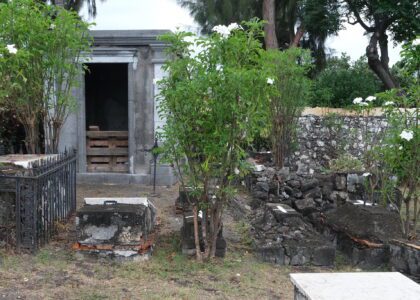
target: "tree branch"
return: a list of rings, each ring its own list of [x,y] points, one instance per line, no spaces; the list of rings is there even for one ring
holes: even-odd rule
[[[371,26],[368,26],[362,19],[359,13],[354,5],[353,5],[351,0],[348,0],[346,1],[350,10],[354,16],[356,20],[357,21],[351,22],[348,16],[348,20],[351,25],[354,25],[358,23],[368,32],[374,32],[375,28]]]

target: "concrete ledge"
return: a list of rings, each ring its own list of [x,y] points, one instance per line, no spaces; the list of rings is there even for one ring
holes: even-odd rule
[[[77,183],[92,184],[129,184],[152,185],[153,183],[153,175],[149,174],[132,174],[110,173],[77,173]],[[177,178],[172,175],[156,175],[156,185],[161,186],[166,186],[175,184],[177,182]]]
[[[398,272],[359,272],[355,273],[300,273],[290,274],[291,280],[295,288],[295,300],[360,300],[364,299],[375,300],[415,300],[419,299],[420,291],[420,285]]]

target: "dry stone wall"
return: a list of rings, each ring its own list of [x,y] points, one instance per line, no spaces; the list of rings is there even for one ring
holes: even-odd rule
[[[355,116],[325,115],[327,116],[306,115],[299,118],[297,142],[295,146],[295,151],[288,157],[288,165],[299,173],[311,173],[322,170],[328,167],[331,160],[340,156],[340,154],[348,153],[357,158],[361,156],[364,151],[370,145],[377,143],[381,138],[387,126],[386,119],[382,116],[361,117]]]

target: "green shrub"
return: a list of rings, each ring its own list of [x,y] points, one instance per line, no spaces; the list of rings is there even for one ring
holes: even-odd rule
[[[312,92],[310,100],[310,105],[314,107],[316,106],[333,107],[345,107],[351,105],[354,98],[359,97],[365,97],[376,94],[382,90],[382,86],[379,80],[374,73],[370,70],[365,57],[363,57],[352,63],[349,56],[343,54],[340,58],[334,57],[328,60],[326,68],[315,78]]]
[[[360,172],[364,170],[363,164],[361,160],[352,156],[348,154],[344,154],[335,159],[331,160],[330,165],[330,170],[334,172],[350,172],[348,171],[356,172]]]

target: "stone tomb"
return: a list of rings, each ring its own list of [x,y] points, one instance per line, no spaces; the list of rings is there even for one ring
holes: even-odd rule
[[[420,299],[420,285],[398,272],[359,272],[355,273],[299,273],[289,274],[295,289],[294,300],[416,300]]]
[[[158,113],[158,101],[159,87],[155,82],[166,76],[163,65],[167,58],[165,51],[166,44],[158,39],[160,35],[168,33],[168,30],[95,30],[90,32],[92,39],[91,53],[81,56],[83,66],[90,70],[78,78],[79,83],[73,92],[78,108],[68,116],[61,132],[59,147],[60,151],[66,149],[76,149],[78,158],[77,180],[83,183],[152,184],[154,167],[152,149],[158,129],[166,122]],[[156,166],[156,185],[173,185],[177,179],[170,165],[159,162]]]
[[[144,259],[149,257],[153,250],[156,228],[156,209],[152,202],[146,198],[85,198],[85,204],[82,208],[78,210],[76,218],[77,234],[77,241],[72,247],[80,254],[94,254],[100,256],[105,256],[116,258]]]

